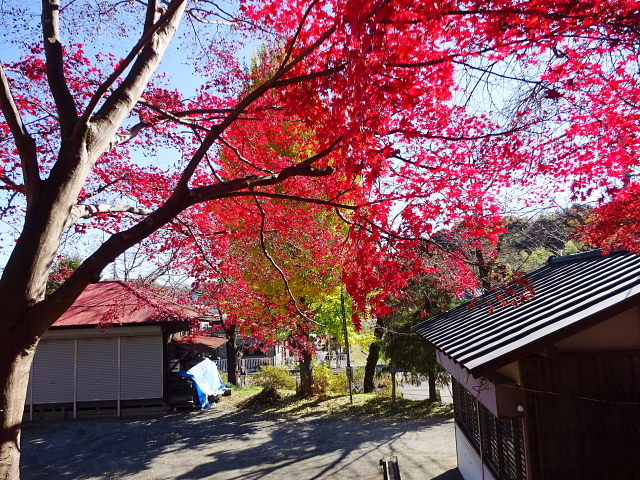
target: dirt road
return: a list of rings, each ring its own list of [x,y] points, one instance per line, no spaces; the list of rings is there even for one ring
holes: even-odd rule
[[[378,462],[382,457],[393,455],[398,457],[402,480],[426,479],[451,480],[462,478],[456,470],[455,445],[452,420],[448,418],[413,420],[380,419],[368,420],[350,417],[313,417],[270,420],[248,412],[215,408],[208,411],[151,416],[34,422],[25,426],[23,435],[22,480],[58,479],[62,480],[117,479],[142,480],[205,479],[244,480],[383,479]]]

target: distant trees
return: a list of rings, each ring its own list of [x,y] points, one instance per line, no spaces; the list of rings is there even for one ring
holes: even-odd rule
[[[503,284],[518,276],[541,267],[550,256],[560,256],[590,249],[590,245],[584,241],[583,228],[593,209],[587,205],[576,204],[569,208],[531,216],[504,216],[494,229],[495,237],[493,243],[482,237],[473,238],[470,233],[474,226],[462,223],[451,228],[438,231],[433,237],[433,241],[438,245],[443,253],[433,256],[435,262],[439,263],[450,254],[462,259],[473,271],[479,286],[485,291],[491,290],[494,286]]]
[[[428,378],[431,401],[435,399],[436,379],[441,370],[436,361],[434,348],[412,332],[411,327],[423,320],[449,310],[462,302],[464,298],[499,287],[543,265],[549,256],[570,254],[589,249],[588,245],[577,238],[592,208],[582,205],[575,205],[569,209],[532,217],[505,216],[495,244],[482,240],[474,242],[464,233],[465,225],[441,231],[434,236],[435,242],[447,253],[429,252],[428,248],[419,249],[424,262],[439,272],[439,276],[418,274],[410,277],[402,295],[394,298],[389,304],[392,313],[378,317],[373,329],[375,340],[371,343],[365,371],[365,392],[373,391],[373,378],[376,364],[381,357],[387,361],[392,372],[399,369],[413,377],[422,376]],[[482,290],[472,291],[455,290],[459,282],[452,282],[444,264],[440,264],[441,255],[457,255],[464,259],[475,270],[477,285]]]
[[[423,278],[416,276],[411,278],[403,296],[390,302],[392,313],[378,318],[375,327],[375,340],[371,343],[365,368],[364,389],[365,393],[373,391],[375,368],[379,357],[389,364],[387,369],[392,375],[392,394],[395,399],[396,372],[400,371],[409,381],[418,382],[423,378],[428,379],[430,401],[437,401],[436,384],[439,375],[444,371],[436,361],[435,349],[410,329],[422,320],[439,314],[452,308],[460,302],[454,293],[432,278]]]
[[[525,273],[539,268],[549,256],[560,256],[587,250],[592,248],[581,239],[581,230],[593,211],[592,206],[576,204],[567,209],[534,217],[518,217],[514,216],[506,217],[504,221],[505,232],[500,235],[500,240],[495,248],[497,252],[497,263],[507,267],[510,272],[521,272]]]

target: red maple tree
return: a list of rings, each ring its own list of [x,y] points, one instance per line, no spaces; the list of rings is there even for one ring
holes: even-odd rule
[[[609,252],[622,249],[634,252],[640,251],[640,186],[636,181],[621,188],[613,188],[608,191],[607,201],[595,209],[592,215],[587,218],[586,224],[579,227],[575,232],[580,239],[594,246]]]
[[[542,184],[543,178],[572,180],[576,189],[605,188],[634,170],[637,159],[638,90],[637,85],[638,3],[625,0],[593,2],[531,0],[444,2],[370,0],[242,1],[234,13],[211,1],[99,2],[68,2],[43,0],[40,26],[32,29],[27,5],[5,6],[5,34],[24,54],[19,61],[3,62],[0,71],[0,107],[3,112],[0,174],[4,220],[19,229],[0,283],[0,379],[3,394],[0,400],[0,478],[18,478],[19,434],[29,369],[39,338],[106,266],[130,247],[151,238],[158,249],[184,248],[210,260],[192,268],[203,275],[209,266],[239,270],[243,255],[233,255],[237,242],[287,244],[288,237],[328,258],[338,244],[345,246],[338,257],[342,278],[361,312],[375,291],[374,309],[384,310],[384,294],[400,289],[409,274],[418,241],[442,248],[430,236],[443,225],[465,224],[468,237],[496,238],[501,216],[494,197],[505,187]],[[197,30],[196,72],[203,76],[203,86],[187,99],[154,75],[185,16]],[[95,227],[111,234],[55,292],[45,298],[46,280],[64,235],[89,233]],[[232,54],[241,35],[264,43],[269,53],[248,70]],[[108,36],[87,35],[88,25],[114,25],[121,39],[108,46]],[[478,92],[501,82],[502,92],[483,108],[472,102]],[[172,165],[160,167],[153,161],[171,147],[176,153]],[[129,49],[114,56],[105,52],[133,38],[134,31],[140,35]],[[335,214],[336,230],[327,238],[323,216]]]

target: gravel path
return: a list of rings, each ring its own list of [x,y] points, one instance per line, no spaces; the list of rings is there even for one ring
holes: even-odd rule
[[[379,459],[391,455],[398,457],[402,480],[426,479],[455,480],[462,478],[456,469],[455,444],[452,419],[440,417],[421,420],[376,419],[366,420],[349,417],[313,417],[270,420],[247,412],[215,407],[208,411],[151,416],[34,422],[26,425],[23,433],[22,480],[58,479],[62,480],[117,479],[143,480],[196,479],[253,480],[382,479]]]

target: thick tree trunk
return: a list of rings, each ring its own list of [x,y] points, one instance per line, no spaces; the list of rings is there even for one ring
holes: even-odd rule
[[[379,343],[384,333],[383,327],[383,322],[382,318],[378,318],[374,332],[375,339],[370,346],[365,368],[363,389],[364,393],[372,393],[374,390],[374,381],[375,371],[380,353],[380,347]]]
[[[431,369],[428,374],[429,402],[435,402],[439,400],[436,387],[436,374],[435,369]]]
[[[2,390],[2,394],[0,398],[0,419],[2,426],[0,433],[0,480],[15,480],[19,479],[20,441],[21,425],[24,409],[30,369],[37,342],[25,345],[25,339],[18,338],[10,332],[0,331],[0,379]]]
[[[372,393],[374,390],[374,379],[377,363],[379,359],[380,347],[378,341],[374,341],[370,346],[365,367],[363,389],[364,393]]]
[[[309,397],[313,395],[313,383],[312,360],[312,354],[305,350],[302,353],[300,360],[300,387],[299,392],[300,396],[305,397]]]
[[[395,405],[397,396],[396,387],[396,366],[395,362],[391,361],[391,371],[392,393],[392,401]]]
[[[235,324],[225,328],[225,332],[228,339],[226,344],[227,364],[227,370],[228,382],[239,387],[240,376],[239,378],[242,353],[242,349],[239,349],[237,343],[237,336],[236,334],[237,326]]]
[[[239,381],[238,372],[238,364],[236,354],[236,348],[235,343],[230,340],[226,343],[227,365],[227,370],[228,382],[234,385],[238,386],[238,379]]]
[[[481,283],[482,288],[485,293],[491,291],[492,287],[491,274],[492,270],[492,266],[486,262],[481,250],[476,248],[476,256],[478,272],[478,276]]]

